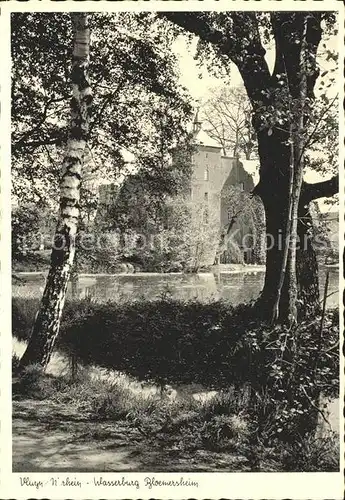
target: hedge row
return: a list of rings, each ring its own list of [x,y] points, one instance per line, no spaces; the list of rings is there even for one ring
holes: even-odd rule
[[[67,353],[73,352],[80,362],[122,371],[139,379],[164,384],[200,383],[209,388],[221,388],[248,383],[258,388],[273,384],[284,386],[291,375],[289,364],[294,367],[293,374],[294,382],[311,380],[322,383],[324,390],[336,391],[338,382],[338,361],[337,350],[331,348],[337,341],[339,333],[338,311],[330,311],[326,317],[322,345],[319,344],[319,321],[306,322],[299,326],[298,335],[282,326],[272,328],[256,320],[254,310],[250,304],[234,307],[224,302],[219,301],[206,304],[193,301],[164,300],[151,302],[113,303],[96,303],[89,300],[66,302],[57,347]],[[12,317],[13,335],[22,340],[28,339],[39,302],[34,299],[14,298],[12,304]],[[317,371],[314,377],[313,359],[317,359]]]

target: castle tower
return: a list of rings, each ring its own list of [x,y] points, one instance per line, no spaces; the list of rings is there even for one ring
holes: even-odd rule
[[[231,200],[228,194],[229,188],[236,187],[241,191],[249,193],[254,187],[253,176],[247,172],[242,163],[238,158],[224,156],[222,146],[206,132],[202,127],[202,123],[199,116],[199,109],[197,109],[193,124],[193,137],[196,148],[192,158],[193,170],[191,181],[191,199],[197,206],[200,205],[208,207],[209,217],[214,221],[214,225],[218,227],[221,231],[228,225],[229,219],[229,205],[231,205]],[[252,229],[242,221],[233,227],[238,230],[240,251],[242,251],[241,242],[246,234],[251,234]],[[208,265],[213,264],[217,248],[214,248],[205,264]]]
[[[199,118],[199,107],[198,107],[196,112],[193,124],[193,130],[194,134],[196,134],[201,130],[202,124]]]
[[[191,188],[192,199],[197,202],[208,202],[215,209],[219,202],[219,182],[218,178],[220,174],[221,166],[221,145],[207,134],[202,127],[202,123],[199,117],[199,109],[197,109],[193,124],[193,138],[196,148],[192,158],[193,168]]]

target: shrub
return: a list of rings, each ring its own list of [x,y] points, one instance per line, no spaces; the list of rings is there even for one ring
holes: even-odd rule
[[[315,472],[319,471],[328,472],[332,472],[339,471],[339,466],[340,450],[339,445],[340,443],[338,434],[329,433],[331,434],[322,437],[313,435],[308,435],[301,439],[297,439],[286,447],[281,453],[281,457],[282,467],[284,471],[309,472]]]
[[[14,257],[21,256],[27,252],[31,252],[39,245],[40,235],[39,227],[42,220],[42,211],[34,204],[27,203],[14,208],[12,212],[12,253]]]
[[[17,356],[14,352],[12,355],[12,375],[16,375],[18,372],[19,364],[20,360],[19,356]]]
[[[153,395],[145,398],[139,395],[133,398],[130,410],[127,417],[140,432],[147,436],[154,436],[159,437],[165,442],[173,441],[174,442],[178,441],[182,432],[187,429],[193,429],[194,435],[194,444],[198,444],[197,435],[201,425],[200,418],[200,405],[192,398],[180,400],[171,400],[163,396]]]
[[[31,332],[34,321],[39,305],[39,299],[23,298],[16,297],[12,299],[12,335],[19,340],[29,340]]]
[[[257,319],[257,313],[251,304],[233,307],[221,301],[204,304],[192,301],[184,302],[165,298],[154,302],[97,303],[87,300],[66,302],[57,346],[61,351],[72,353],[80,363],[121,371],[142,381],[153,382],[158,385],[198,383],[207,389],[233,388],[221,393],[218,399],[205,404],[203,411],[204,421],[209,422],[214,415],[226,416],[237,415],[252,422],[257,434],[266,444],[276,438],[288,444],[300,431],[311,432],[315,427],[320,389],[325,397],[337,397],[339,378],[339,355],[337,345],[339,333],[338,311],[328,311],[325,318],[323,337],[319,338],[320,318],[303,322],[295,329],[289,329],[282,325],[270,326]],[[20,339],[28,336],[37,302],[13,299],[13,331]],[[93,399],[92,410],[103,418],[121,418],[126,414],[127,406],[118,404],[118,389]],[[164,411],[153,399],[148,404],[147,411],[140,413],[140,419],[151,425],[151,408],[157,422],[153,427],[157,429],[170,425],[175,418],[167,401]],[[130,409],[133,415],[133,404]]]
[[[146,399],[135,398],[136,403],[128,413],[127,418],[139,429],[141,433],[149,437],[155,437],[166,444],[170,444],[177,448],[192,451],[198,449],[206,449],[216,451],[226,451],[243,448],[247,441],[250,427],[245,418],[231,413],[227,405],[225,413],[219,414],[219,408],[224,402],[223,395],[213,397],[213,404],[207,404],[207,411],[205,411],[205,403],[194,400],[192,397],[181,400],[170,401],[166,398],[150,397]]]
[[[49,269],[50,261],[50,255],[47,253],[39,252],[36,252],[25,255],[14,255],[12,261],[12,271],[17,272],[31,272],[44,271]]]
[[[216,451],[232,451],[237,450],[242,447],[247,442],[249,430],[249,425],[245,420],[235,415],[214,415],[211,420],[205,423],[202,429],[202,438],[205,448]]]
[[[216,416],[222,416],[239,415],[243,412],[243,408],[245,408],[249,405],[243,403],[243,390],[235,390],[235,388],[230,389],[232,390],[221,391],[209,400],[202,404],[202,415],[204,420],[207,421]]]
[[[222,262],[226,263],[243,264],[244,264],[244,257],[243,252],[239,246],[237,242],[233,241],[230,240],[230,241],[227,248],[226,249],[223,253],[222,258]]]
[[[91,400],[91,411],[95,418],[99,419],[114,420],[118,420],[125,419],[129,413],[133,402],[130,392],[117,384],[112,384],[106,387],[106,389],[97,393]]]
[[[277,439],[272,441],[269,447],[257,446],[253,447],[252,451],[255,455],[255,470],[261,471],[266,470],[285,472],[334,472],[339,471],[340,463],[339,436],[335,433],[330,432],[326,435],[322,436],[310,435],[301,436],[297,434],[291,442],[287,443],[283,443]]]
[[[24,370],[17,374],[17,378],[13,384],[13,395],[17,397],[37,399],[41,400],[45,399],[52,398],[54,394],[62,388],[63,379],[54,377],[43,373],[41,365],[33,364],[24,368]]]
[[[336,397],[338,389],[338,374],[339,358],[336,346],[339,330],[338,311],[328,311],[323,328],[328,332],[323,335],[321,349],[318,342],[319,320],[301,323],[295,332],[283,326],[272,327],[256,319],[256,313],[251,304],[233,307],[221,301],[204,304],[192,301],[185,302],[166,299],[150,302],[95,303],[89,300],[68,301],[64,310],[57,347],[67,353],[73,353],[80,362],[86,365],[95,364],[105,368],[122,371],[141,380],[152,381],[159,385],[172,384],[198,383],[209,389],[219,389],[235,385],[239,387],[248,386],[251,394],[246,396],[256,398],[256,404],[263,409],[263,419],[267,410],[278,402],[283,412],[284,406],[293,404],[293,400],[304,397],[302,387],[314,397],[313,388],[322,386],[324,395]],[[29,337],[38,301],[15,298],[13,302],[13,334],[21,340]],[[261,393],[266,387],[270,394],[263,405]],[[288,385],[297,389],[286,395],[284,388]],[[315,367],[310,360],[317,360]],[[271,396],[275,404],[268,402]]]

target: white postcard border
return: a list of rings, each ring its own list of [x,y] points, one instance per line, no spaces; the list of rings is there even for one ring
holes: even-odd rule
[[[339,142],[341,151],[340,164],[340,216],[339,230],[340,252],[344,251],[344,150],[343,79],[341,63],[344,59],[343,29],[344,23],[344,11],[341,2],[334,0],[321,1],[313,0],[266,0],[258,1],[252,0],[156,1],[131,1],[113,2],[104,0],[76,2],[72,0],[62,2],[38,1],[18,2],[13,0],[0,3],[1,61],[1,127],[0,131],[1,159],[1,239],[0,243],[1,267],[1,300],[0,304],[1,322],[1,375],[0,379],[1,397],[0,486],[0,497],[22,499],[43,497],[52,499],[69,498],[77,499],[88,498],[143,498],[179,499],[186,498],[278,499],[287,498],[299,500],[308,499],[343,499],[344,485],[343,469],[344,465],[344,430],[341,424],[341,468],[339,473],[144,473],[12,473],[11,390],[11,310],[10,199],[10,35],[9,18],[10,12],[27,11],[92,11],[211,10],[331,10],[339,12],[340,67],[339,71],[340,113]],[[139,486],[95,486],[94,481],[101,477],[107,480],[139,481]],[[184,480],[185,486],[150,486],[153,476],[157,481]],[[344,361],[341,355],[341,395],[344,395]],[[340,258],[339,288],[343,289],[343,262]],[[82,486],[62,486],[62,481],[72,481],[81,482]],[[340,314],[341,335],[340,350],[343,342],[344,319]],[[342,293],[340,293],[339,306],[342,312]],[[340,407],[340,422],[344,421]],[[198,482],[198,487],[188,483]]]

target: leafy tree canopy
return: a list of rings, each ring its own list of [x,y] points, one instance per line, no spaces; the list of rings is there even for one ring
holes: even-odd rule
[[[192,167],[192,154],[195,147],[192,142],[192,137],[186,136],[186,144],[181,144],[171,150],[171,158],[167,158],[164,150],[160,156],[146,157],[145,166],[137,172],[126,177],[120,187],[115,190],[117,194],[105,206],[99,205],[99,217],[97,221],[97,225],[101,224],[105,229],[125,231],[131,229],[143,234],[154,234],[160,231],[166,224],[166,204],[170,197],[185,193],[188,189]]]
[[[252,120],[257,132],[279,137],[280,131],[288,135],[290,122],[294,120],[296,111],[299,105],[298,92],[301,76],[299,65],[299,53],[303,16],[296,12],[237,12],[219,12],[161,13],[160,16],[170,21],[184,33],[195,35],[198,39],[196,56],[199,60],[207,63],[209,70],[213,72],[222,67],[231,72],[231,62],[236,65],[241,75],[252,109]],[[307,159],[307,166],[316,168],[319,172],[335,174],[337,169],[337,99],[331,96],[337,68],[338,55],[329,43],[330,37],[337,34],[337,12],[310,12],[309,17],[307,35],[307,100],[306,113],[308,117],[305,130],[308,145],[308,153],[313,149],[323,147],[325,138],[332,144],[330,155],[323,155],[323,161],[315,161],[315,154],[313,160]],[[275,63],[271,72],[265,56],[267,47],[275,51]],[[263,164],[260,174],[265,174]]]
[[[90,24],[92,40],[90,72],[94,96],[94,105],[88,154],[88,167],[101,173],[110,172],[115,179],[126,166],[123,150],[131,151],[138,165],[149,168],[154,158],[161,153],[162,147],[167,151],[186,135],[186,120],[190,117],[191,107],[186,90],[179,85],[175,57],[170,48],[175,33],[167,23],[150,14],[143,16],[125,12],[117,14],[101,13],[90,14]],[[16,196],[46,202],[51,193],[56,192],[60,169],[61,150],[66,140],[68,110],[71,89],[66,83],[69,74],[73,31],[69,14],[64,13],[14,13],[11,18],[12,36],[12,155],[13,189]]]

